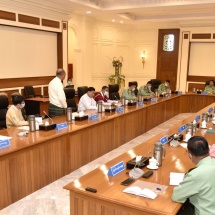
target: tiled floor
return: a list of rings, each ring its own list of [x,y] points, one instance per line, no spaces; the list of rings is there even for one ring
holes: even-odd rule
[[[161,132],[165,131],[170,128],[174,124],[183,120],[191,115],[190,113],[183,113],[185,114],[180,114],[165,122],[145,133],[114,150],[110,152],[80,168],[66,176],[52,183],[28,196],[0,211],[0,215],[69,215],[69,191],[63,189],[62,187],[67,184],[77,179],[83,175],[91,171],[112,159],[131,149]]]

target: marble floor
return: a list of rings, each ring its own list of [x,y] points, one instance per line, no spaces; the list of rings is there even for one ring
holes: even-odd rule
[[[0,211],[0,215],[69,215],[70,210],[69,205],[69,191],[63,189],[63,186],[73,181],[104,164],[116,157],[140,144],[143,142],[160,133],[167,130],[176,123],[181,121],[186,118],[192,115],[191,113],[184,113],[176,116],[152,129],[147,132],[128,142],[116,149],[104,155],[71,173],[39,190],[24,198],[5,208]]]

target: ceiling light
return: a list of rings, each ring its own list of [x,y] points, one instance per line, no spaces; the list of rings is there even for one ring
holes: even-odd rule
[[[113,22],[115,22],[114,18],[112,21]]]
[[[91,14],[91,11],[88,11],[85,13],[90,14]]]
[[[120,21],[120,23],[123,23],[123,21]]]

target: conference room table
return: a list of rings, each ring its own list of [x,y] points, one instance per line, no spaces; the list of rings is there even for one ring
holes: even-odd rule
[[[21,137],[16,134],[22,130],[16,128],[11,128],[0,131],[0,135],[13,137],[10,141],[10,146],[0,149],[0,209],[5,207],[34,192],[52,182],[68,174],[86,164],[142,134],[160,124],[180,113],[194,112],[194,113],[215,102],[215,96],[211,95],[187,94],[181,95],[172,95],[169,97],[156,98],[156,102],[144,102],[143,107],[131,106],[125,107],[123,113],[99,113],[99,119],[93,121],[89,120],[79,121],[72,121],[66,128],[59,130],[41,131],[29,132],[28,136]],[[66,122],[66,116],[61,116],[53,118],[54,123],[61,123]],[[85,111],[90,116],[97,111]]]
[[[155,199],[151,199],[122,192],[127,187],[120,184],[121,182],[128,178],[130,169],[126,169],[126,163],[137,156],[146,156],[149,151],[153,152],[148,156],[153,156],[154,146],[162,137],[168,137],[174,134],[178,134],[178,129],[182,126],[192,122],[197,116],[208,112],[209,108],[213,107],[215,103],[213,103],[190,117],[176,124],[166,132],[163,132],[123,154],[94,170],[65,186],[64,188],[70,191],[70,215],[114,215],[118,214],[123,215],[176,215],[181,206],[181,203],[176,203],[171,200],[172,193],[175,186],[169,185],[170,181],[170,172],[182,173],[186,173],[189,169],[194,167],[194,165],[189,159],[187,149],[181,146],[175,147],[171,147],[169,143],[164,144],[166,151],[166,155],[161,165],[157,170],[153,170],[153,175],[146,179],[141,177],[137,179],[139,184],[146,188],[152,187],[155,192],[155,187],[160,188],[164,186],[168,186],[166,190],[161,192]],[[205,129],[198,128],[198,131],[193,135],[198,136],[202,136],[206,138],[211,146],[215,141],[215,134],[207,133]],[[112,176],[108,175],[108,170],[113,166],[123,161],[124,163],[125,169],[116,175]],[[84,190],[86,187],[94,188],[98,191],[95,193]],[[206,128],[210,128],[215,129],[215,126],[211,121]],[[142,170],[146,172],[149,170],[146,165]],[[150,182],[156,184],[144,184],[144,182]],[[185,140],[186,130],[181,134],[183,134]],[[201,126],[201,119],[200,121],[200,128]]]

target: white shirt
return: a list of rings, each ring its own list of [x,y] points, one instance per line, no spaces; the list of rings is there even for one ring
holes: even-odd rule
[[[86,92],[80,99],[78,106],[78,110],[79,112],[82,111],[89,109],[95,109],[95,110],[97,109],[96,102],[93,98],[90,98],[87,94]]]
[[[67,108],[67,106],[65,94],[63,88],[63,86],[61,80],[57,77],[56,77],[49,83],[48,87],[49,95],[49,99],[50,103],[58,107],[63,108]]]

